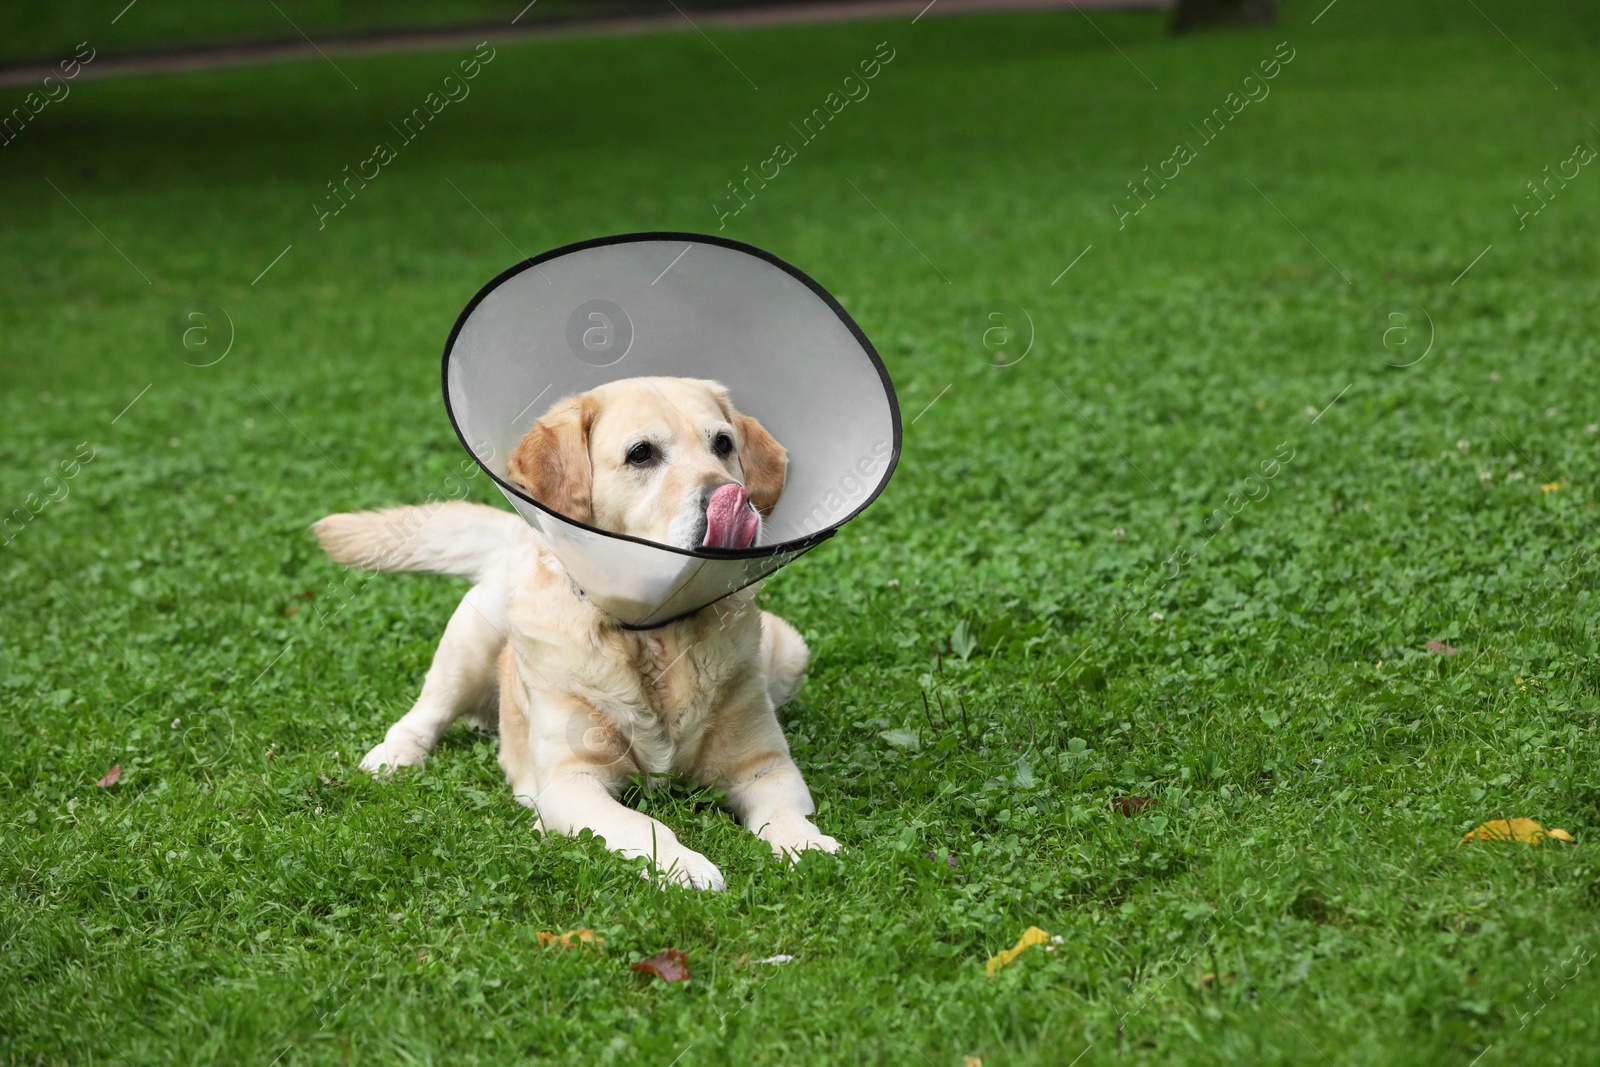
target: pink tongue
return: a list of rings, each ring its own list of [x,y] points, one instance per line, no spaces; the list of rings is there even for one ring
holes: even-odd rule
[[[703,544],[708,547],[731,548],[747,548],[753,543],[760,525],[759,515],[751,505],[748,494],[744,488],[736,484],[729,483],[722,486],[713,493],[706,507],[707,528]]]

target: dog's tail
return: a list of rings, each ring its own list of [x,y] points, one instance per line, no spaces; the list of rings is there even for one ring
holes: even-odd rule
[[[355,567],[383,572],[427,572],[462,577],[477,582],[503,560],[516,535],[526,528],[519,516],[489,506],[462,502],[441,502],[433,504],[329,515],[312,526],[322,548],[336,561]]]

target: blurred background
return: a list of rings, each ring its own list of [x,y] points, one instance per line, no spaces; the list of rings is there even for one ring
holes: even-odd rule
[[[0,8],[0,951],[0,1060],[72,1062],[886,1062],[1394,1063],[1587,1063],[1600,978],[1571,961],[1600,931],[1600,877],[1581,844],[1600,818],[1594,507],[1600,502],[1599,16],[1579,0],[1288,0],[1284,3],[886,2],[791,4],[65,0]],[[439,355],[455,317],[484,283],[519,260],[572,241],[644,229],[716,232],[769,249],[826,285],[879,347],[900,395],[906,446],[894,481],[859,519],[767,583],[762,597],[808,637],[814,668],[785,730],[845,856],[784,874],[700,792],[634,797],[720,864],[738,890],[713,898],[657,893],[593,842],[540,838],[507,796],[492,742],[458,730],[417,778],[393,789],[359,776],[354,763],[413,699],[459,583],[348,574],[319,555],[306,527],[325,513],[457,495],[463,458],[439,399]],[[1516,816],[1571,830],[1579,847],[1455,846],[1479,822]],[[670,943],[690,953],[696,981],[663,993],[625,967]],[[982,963],[1033,924],[1065,939],[986,978]],[[608,937],[605,953],[549,954],[534,935],[588,926]],[[1527,990],[1552,973],[1565,1007],[1537,1015]]]

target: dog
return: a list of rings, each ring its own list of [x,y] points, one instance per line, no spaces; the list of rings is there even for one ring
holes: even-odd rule
[[[374,774],[420,764],[458,716],[499,733],[499,760],[517,801],[537,811],[540,831],[571,835],[588,828],[624,857],[647,856],[665,880],[699,889],[722,889],[726,881],[713,861],[681,844],[670,828],[616,799],[630,777],[681,774],[725,790],[727,806],[745,826],[791,862],[807,850],[837,851],[840,844],[813,824],[814,800],[790,754],[775,713],[801,686],[810,651],[792,625],[756,607],[753,586],[657,629],[631,631],[586,599],[532,526],[515,514],[479,504],[450,503],[331,515],[313,526],[323,550],[340,563],[385,572],[430,572],[464,577],[475,583],[451,616],[415,704],[364,757],[360,768]],[[559,401],[528,431],[508,459],[508,477],[553,511],[602,529],[685,548],[751,546],[783,490],[788,454],[755,419],[736,412],[723,385],[684,377],[622,379]]]

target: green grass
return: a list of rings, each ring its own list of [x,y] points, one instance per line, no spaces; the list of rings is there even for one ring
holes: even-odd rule
[[[1600,741],[1595,635],[1600,172],[1590,165],[1520,232],[1511,205],[1580,141],[1598,145],[1593,26],[1482,2],[1514,47],[1474,11],[1292,7],[1278,31],[1166,39],[1158,17],[1093,15],[1124,57],[1078,14],[909,20],[713,35],[758,91],[695,34],[511,46],[324,231],[309,206],[452,69],[454,53],[339,60],[358,92],[325,63],[78,86],[1,151],[0,499],[8,510],[54,495],[0,556],[0,1063],[883,1063],[1090,1064],[1445,1064],[1588,1064],[1600,1039],[1600,922]],[[898,475],[863,518],[768,582],[764,599],[812,642],[813,670],[786,728],[841,854],[788,870],[689,786],[639,799],[728,874],[727,893],[658,892],[592,840],[539,839],[504,785],[490,740],[453,733],[420,775],[375,784],[354,764],[412,699],[461,584],[400,575],[353,583],[316,551],[306,526],[325,512],[423,499],[462,459],[438,398],[437,352],[463,302],[517,256],[608,231],[715,228],[710,201],[886,38],[895,60],[728,228],[807,269],[839,296],[886,355],[909,425]],[[1111,205],[1285,38],[1297,56],[1218,138],[1120,232]],[[226,309],[237,337],[225,360],[201,369],[174,358],[168,317],[199,298]],[[1425,307],[1437,337],[1420,364],[1386,367],[1374,316],[1399,299]],[[995,368],[970,338],[1001,302],[1027,309],[1037,338],[1022,363]],[[1515,815],[1570,829],[1576,846],[1455,845],[1476,822]],[[1196,531],[1282,444],[1294,456],[1214,538]],[[688,952],[694,980],[668,988],[627,966],[669,944]],[[985,978],[983,961],[1036,924],[1065,939]],[[540,949],[535,932],[589,926],[608,938],[600,951]],[[83,441],[95,454],[69,481],[50,480]],[[1130,794],[1158,800],[1131,818],[1108,804]]]

